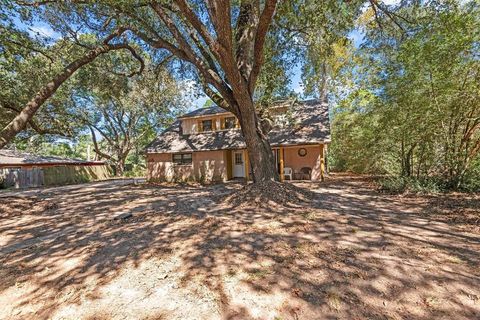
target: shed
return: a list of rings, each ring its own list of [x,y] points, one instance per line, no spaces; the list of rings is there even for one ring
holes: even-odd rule
[[[102,180],[111,177],[111,169],[102,161],[87,161],[79,159],[72,159],[50,156],[42,156],[10,149],[0,150],[0,185],[5,188],[13,187],[16,188],[23,188],[54,185],[59,185],[86,182],[96,180]]]

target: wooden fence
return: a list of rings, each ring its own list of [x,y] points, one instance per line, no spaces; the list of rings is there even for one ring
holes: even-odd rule
[[[92,181],[108,179],[112,176],[112,171],[110,167],[106,165],[97,165],[93,166],[54,166],[42,168],[43,167],[31,167],[27,168],[23,167],[7,168],[0,168],[0,188],[24,188],[44,186],[55,185],[61,185],[77,183],[82,183]]]
[[[3,176],[3,185],[6,187],[22,188],[27,187],[36,187],[44,185],[44,174],[42,168],[33,168],[28,169],[18,168],[10,168],[0,169],[0,176]]]

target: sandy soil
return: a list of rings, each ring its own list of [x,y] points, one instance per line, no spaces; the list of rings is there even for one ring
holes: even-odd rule
[[[239,209],[218,203],[222,196],[242,186],[238,183],[210,186],[160,186],[101,183],[0,196],[0,319],[358,319],[480,319],[480,195],[453,194],[432,196],[378,194],[366,177],[335,176],[325,183],[300,183],[296,185],[313,190],[316,195],[312,205],[271,209]],[[133,218],[118,221],[112,218],[124,212],[133,212]]]

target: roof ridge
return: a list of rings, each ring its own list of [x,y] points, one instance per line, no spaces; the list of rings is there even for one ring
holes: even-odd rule
[[[207,107],[203,106],[195,109],[180,116],[176,118],[178,119],[192,117],[196,117],[212,115],[217,114],[230,112],[215,104]],[[295,104],[311,104],[311,103],[324,105],[328,105],[328,103],[320,102],[320,99],[314,98],[309,98],[311,99],[298,100],[280,99],[274,101],[272,105],[273,107],[277,104],[288,102],[292,102]],[[219,110],[219,112],[209,112],[209,110]],[[204,110],[206,112],[200,112]]]
[[[243,135],[240,130],[235,130],[217,131],[209,133],[193,134],[186,135],[181,132],[181,119],[177,119],[173,124],[164,130],[152,141],[146,146],[145,150],[147,153],[152,152],[168,153],[233,149],[240,149],[245,147]],[[303,103],[306,108],[295,108],[296,116],[299,122],[295,124],[296,130],[292,131],[292,127],[285,128],[280,130],[273,130],[269,136],[269,140],[272,146],[277,145],[293,145],[327,143],[331,141],[329,119],[328,104],[316,99],[310,99],[297,102],[300,107]]]

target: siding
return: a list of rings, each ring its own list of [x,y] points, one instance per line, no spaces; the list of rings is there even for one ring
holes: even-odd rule
[[[166,153],[147,154],[147,177],[148,181],[172,182],[178,182],[195,181],[207,183],[217,181],[223,181],[227,180],[227,166],[223,151],[208,151],[204,152],[196,152],[192,154],[192,165],[177,165],[172,162],[172,153]]]
[[[187,134],[198,133],[198,121],[205,120],[209,120],[211,119],[215,121],[215,127],[217,131],[221,129],[221,118],[228,116],[233,116],[233,114],[224,114],[220,116],[208,116],[200,118],[191,118],[183,119],[182,122],[182,130],[183,134]]]
[[[232,164],[231,150],[221,150],[215,151],[193,152],[192,156],[192,165],[174,165],[172,161],[172,153],[151,153],[147,154],[147,178],[149,181],[172,182],[195,181],[203,182],[207,183],[217,181],[225,181],[231,178]],[[321,180],[321,168],[320,149],[324,145],[316,145],[314,146],[301,146],[288,148],[284,148],[284,159],[285,167],[290,167],[295,172],[299,172],[301,168],[308,167],[312,169],[311,180]],[[303,157],[298,156],[298,149],[305,148],[308,153]]]

